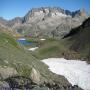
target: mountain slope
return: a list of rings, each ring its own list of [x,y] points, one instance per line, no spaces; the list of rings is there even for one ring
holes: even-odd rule
[[[7,84],[6,83],[7,81],[11,88],[14,85],[20,85],[21,88],[23,88],[27,81],[27,77],[29,81],[31,78],[32,80],[33,81],[38,84],[43,84],[45,82],[52,84],[52,83],[56,83],[58,82],[61,86],[65,84],[66,85],[70,85],[68,81],[62,76],[59,76],[54,74],[49,71],[47,66],[45,65],[39,60],[35,57],[34,56],[31,52],[27,52],[29,51],[23,48],[25,47],[20,46],[16,41],[14,37],[13,39],[13,35],[12,37],[11,34],[6,34],[8,33],[2,32],[4,31],[0,29],[0,52],[1,50],[0,55],[0,87],[6,87],[4,86],[5,84],[7,88]],[[28,86],[32,85],[33,84],[29,84]]]
[[[68,38],[68,42],[70,43],[70,49],[80,53],[84,55],[85,55],[85,56],[89,61],[90,57],[89,58],[90,54],[90,18],[88,18],[88,19],[84,21],[82,25],[78,27],[71,30],[69,34],[64,37],[64,38]]]

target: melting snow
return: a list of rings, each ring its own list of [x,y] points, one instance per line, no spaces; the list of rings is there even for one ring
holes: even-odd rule
[[[47,40],[45,39],[39,39],[42,41]]]
[[[37,49],[38,49],[38,47],[33,47],[35,48],[30,48],[27,50],[34,51]]]
[[[59,12],[55,12],[57,13],[51,13],[52,17],[58,16],[61,17],[66,17],[68,16],[64,14]]]
[[[17,40],[27,40],[24,38],[20,38]]]
[[[43,62],[49,66],[50,71],[54,72],[52,73],[56,73],[56,74],[65,76],[65,79],[66,77],[68,81],[73,85],[77,85],[83,89],[86,90],[90,90],[90,64],[88,64],[84,61],[72,60],[67,60],[63,58],[48,58],[50,59],[45,59],[41,61]]]

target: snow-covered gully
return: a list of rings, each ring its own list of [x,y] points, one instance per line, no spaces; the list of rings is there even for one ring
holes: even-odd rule
[[[32,47],[34,48],[30,48],[27,50],[34,51],[37,49],[38,49],[38,47]]]
[[[83,89],[86,90],[90,90],[90,64],[88,64],[84,61],[76,60],[67,60],[63,58],[50,58],[42,60],[42,62],[49,66],[49,70],[53,72],[54,73],[59,74],[57,75],[62,75],[66,78],[67,78],[68,81],[73,85],[77,85]]]

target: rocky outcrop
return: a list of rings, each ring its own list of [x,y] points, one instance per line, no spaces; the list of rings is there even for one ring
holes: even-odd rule
[[[0,81],[0,89],[3,87],[7,87],[8,89],[9,85],[8,83],[4,81]]]
[[[18,74],[16,70],[13,68],[5,66],[1,67],[0,65],[0,89],[3,88],[4,90],[5,87],[8,88],[10,87],[8,82],[7,82],[4,80],[10,77],[14,76]]]
[[[13,68],[9,67],[5,66],[7,67],[0,67],[0,79],[5,79],[9,77],[14,76],[18,74],[16,70]]]
[[[41,83],[39,83],[40,81],[41,76],[39,72],[39,71],[34,68],[32,68],[31,75],[31,77],[21,76],[18,75],[16,71],[17,70],[12,69],[14,68],[6,67],[8,68],[3,67],[5,68],[0,68],[0,76],[1,74],[0,79],[0,89],[6,89],[4,88],[9,89],[24,90],[83,90],[77,86],[78,85],[73,86],[70,84],[68,84],[64,85],[57,82],[51,82],[45,81]]]
[[[11,77],[6,79],[5,81],[9,83],[9,88],[15,88],[21,90],[83,90],[76,85],[72,86],[73,85],[61,85],[56,83],[50,84],[52,83],[47,83],[45,82],[39,85],[35,83],[29,78],[28,78],[21,76],[17,76],[15,77]]]
[[[32,68],[31,75],[31,77],[32,81],[38,84],[40,83],[40,80],[41,76],[39,72],[40,71],[38,71],[34,68]]]
[[[18,75],[16,70],[10,67],[4,67],[0,68],[0,89],[4,89],[2,90],[6,89],[4,88],[9,89],[24,90],[83,90],[77,86],[78,85],[73,86],[70,84],[66,84],[64,85],[57,82],[51,82],[45,81],[41,83],[40,82],[41,76],[39,72],[39,71],[34,68],[32,68],[31,73],[31,77],[22,76]]]

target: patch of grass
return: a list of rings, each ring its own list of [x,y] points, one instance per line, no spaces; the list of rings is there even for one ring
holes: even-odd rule
[[[52,57],[59,57],[61,52],[65,50],[64,46],[63,46],[59,40],[52,39],[48,39],[46,40],[40,44],[39,50],[38,48],[37,51],[35,53],[36,57],[40,58],[41,59]]]
[[[71,42],[70,44],[67,40],[61,39],[63,40],[58,40],[51,38],[50,39],[46,39],[45,41],[40,43],[40,45],[39,49],[35,50],[37,51],[34,51],[33,55],[37,58],[43,60],[41,59],[49,58],[53,58],[51,57],[56,58],[63,58],[61,57],[68,59],[80,59],[81,55],[80,53],[74,51],[69,48],[71,44]]]
[[[49,52],[55,52],[59,49],[58,48],[57,46],[50,46],[52,47],[47,47],[41,50],[40,53],[41,54],[45,54]]]
[[[15,67],[20,76],[30,77],[31,72],[32,68],[30,66],[17,63]]]
[[[0,42],[1,44],[5,43],[3,44],[7,43],[5,44],[10,44],[18,48],[18,44],[17,43],[13,37],[4,33],[0,33]],[[3,39],[3,37],[4,37],[4,38]]]

